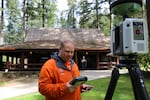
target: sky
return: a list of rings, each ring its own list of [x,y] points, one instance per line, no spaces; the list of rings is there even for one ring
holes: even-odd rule
[[[57,2],[57,7],[59,10],[60,11],[67,10],[68,8],[67,4],[67,0],[57,0],[58,4]]]
[[[57,9],[58,7],[59,11],[63,11],[68,9],[67,2],[67,0],[57,0]],[[108,9],[108,5],[106,4],[104,4],[103,7],[107,7]],[[91,0],[87,0],[91,2],[93,1]],[[79,1],[81,0],[76,0]]]

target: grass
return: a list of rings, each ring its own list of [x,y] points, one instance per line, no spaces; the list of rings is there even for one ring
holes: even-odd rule
[[[86,93],[82,93],[82,100],[104,100],[104,99],[107,89],[110,79],[110,77],[105,78],[95,80],[89,81],[86,83],[94,86],[94,87],[91,91]],[[112,100],[135,100],[134,98],[133,89],[132,91],[132,86],[129,75],[127,74],[120,76],[116,86],[114,94]],[[38,93],[32,93],[34,94],[29,94],[17,97],[6,99],[4,100],[44,100],[44,97]],[[148,74],[144,74],[144,79],[145,85],[149,94],[150,94],[150,81],[149,72]]]
[[[14,98],[2,99],[5,100],[45,100],[44,96],[43,96],[38,93],[32,93],[30,94],[29,94],[21,96],[13,97]]]
[[[120,75],[119,81],[118,79],[117,85],[115,89],[115,91],[112,99],[115,100],[134,100],[132,89],[132,87],[130,81],[129,83],[130,79],[128,79],[128,75],[122,75],[121,77]],[[87,83],[93,85],[97,88],[95,88],[91,91],[87,93],[82,94],[83,100],[103,100],[105,96],[107,89],[110,79],[111,78],[103,78],[105,79],[100,80],[102,79],[90,81]]]

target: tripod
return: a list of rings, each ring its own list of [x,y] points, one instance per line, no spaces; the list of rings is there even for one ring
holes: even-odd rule
[[[128,70],[131,80],[134,93],[135,100],[149,100],[149,97],[146,89],[144,83],[141,71],[138,64],[137,63],[136,59],[134,57],[126,56],[122,56],[122,57],[119,61],[120,64],[116,65],[112,71],[111,79],[109,85],[108,89],[107,90],[106,97],[105,95],[105,100],[112,100],[112,98],[117,82],[118,79],[120,74],[119,73],[119,69],[123,68],[121,67],[126,67]]]

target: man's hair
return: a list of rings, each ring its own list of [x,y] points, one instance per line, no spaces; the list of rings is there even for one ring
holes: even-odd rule
[[[74,41],[72,39],[68,38],[65,38],[61,40],[60,43],[60,48],[64,48],[65,43],[68,43],[69,42],[73,44],[74,46]]]

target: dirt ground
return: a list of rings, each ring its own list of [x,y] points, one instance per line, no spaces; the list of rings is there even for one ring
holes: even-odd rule
[[[0,88],[2,86],[6,86],[19,84],[32,82],[37,81],[38,81],[38,74],[34,74],[28,73],[29,74],[24,73],[18,74],[10,73],[6,73],[0,72]]]

